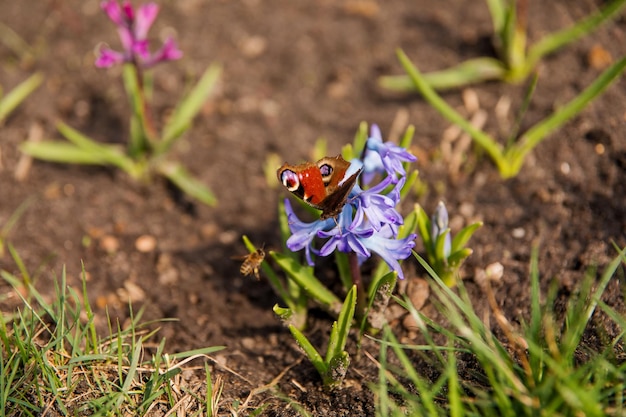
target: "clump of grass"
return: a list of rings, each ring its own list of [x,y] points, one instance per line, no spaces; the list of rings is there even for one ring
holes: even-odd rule
[[[121,416],[150,414],[156,410],[181,411],[197,415],[216,415],[221,392],[221,382],[212,385],[208,366],[205,366],[207,381],[187,382],[182,379],[183,366],[193,359],[202,358],[224,348],[219,346],[172,354],[164,353],[165,339],[161,340],[153,354],[149,354],[147,343],[159,330],[148,330],[145,323],[140,323],[141,313],[131,317],[130,323],[125,327],[109,322],[109,337],[99,338],[96,331],[93,312],[88,300],[84,278],[82,293],[67,286],[65,269],[56,287],[55,299],[50,303],[31,286],[6,271],[0,271],[1,277],[17,288],[26,288],[27,296],[22,297],[23,305],[13,314],[4,314],[0,323],[0,416],[36,416],[49,414],[74,415],[110,415]]]
[[[494,28],[493,38],[497,57],[484,56],[467,60],[455,66],[439,71],[424,74],[424,80],[434,89],[441,90],[460,87],[492,80],[514,83],[522,82],[534,72],[539,62],[545,57],[590,34],[600,26],[618,17],[626,5],[626,0],[607,1],[604,6],[570,27],[548,34],[532,45],[528,45],[528,0],[486,0]],[[403,92],[420,91],[419,87],[413,84],[410,76],[403,75],[399,76],[384,76],[379,79],[380,86],[391,90]]]
[[[495,320],[507,340],[502,342],[476,313],[461,285],[458,294],[449,289],[420,258],[420,263],[433,274],[432,292],[436,295],[435,304],[450,322],[450,327],[441,327],[416,311],[407,300],[403,304],[416,320],[426,343],[422,345],[401,344],[387,327],[381,342],[379,383],[374,387],[380,416],[413,415],[435,415],[514,416],[529,415],[589,416],[624,415],[625,374],[626,368],[623,353],[625,318],[600,300],[602,295],[621,263],[626,262],[626,248],[608,266],[597,283],[593,272],[587,274],[578,292],[571,296],[562,321],[558,319],[553,306],[557,291],[550,291],[542,304],[539,286],[536,250],[533,255],[531,270],[531,303],[530,322],[522,324],[519,331],[514,329],[501,312],[490,289],[485,287]],[[603,348],[584,346],[583,336],[597,307],[622,328],[620,334]],[[409,351],[415,352],[434,366],[438,375],[433,381],[421,375],[410,358]],[[461,372],[457,362],[461,354],[475,361],[470,375]],[[444,335],[448,342],[446,347],[438,345],[432,340],[436,333]],[[389,360],[391,349],[397,360]]]
[[[551,134],[560,128],[567,122],[584,110],[592,101],[600,95],[615,81],[620,77],[626,68],[626,57],[622,57],[596,78],[593,83],[586,88],[574,98],[523,132],[514,131],[504,144],[495,137],[475,127],[458,112],[449,105],[428,83],[417,67],[413,64],[402,50],[397,50],[398,58],[411,80],[427,102],[445,118],[459,127],[471,137],[473,141],[487,153],[497,167],[501,177],[505,179],[514,177],[519,173],[528,154]],[[530,97],[530,93],[524,106],[527,107]],[[533,85],[531,92],[535,90]]]

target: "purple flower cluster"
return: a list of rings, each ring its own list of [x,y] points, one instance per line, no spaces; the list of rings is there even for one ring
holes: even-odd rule
[[[398,261],[407,258],[415,244],[414,240],[416,235],[412,234],[402,239],[397,239],[398,229],[404,220],[395,208],[400,200],[400,191],[405,182],[406,173],[402,165],[403,161],[412,162],[417,159],[404,149],[394,144],[383,142],[379,127],[373,124],[367,143],[363,162],[358,159],[352,160],[349,171],[345,174],[345,178],[363,167],[362,177],[369,184],[377,174],[384,176],[381,182],[364,191],[358,184],[354,186],[342,211],[336,219],[331,218],[307,223],[298,219],[288,199],[284,200],[291,234],[286,243],[291,251],[305,250],[308,265],[313,265],[312,254],[327,256],[336,250],[356,253],[360,263],[370,257],[373,252],[379,255],[402,280],[403,273]],[[319,250],[313,246],[315,238],[327,239]]]
[[[117,27],[118,32],[122,45],[123,51],[119,52],[106,47],[101,47],[95,65],[101,68],[107,68],[117,64],[129,62],[144,68],[149,68],[160,62],[179,59],[183,55],[172,38],[168,38],[157,52],[151,53],[149,49],[149,41],[147,37],[148,32],[159,12],[159,6],[152,2],[139,6],[136,11],[128,0],[126,0],[120,5],[117,0],[106,0],[101,3],[101,7],[110,19]]]

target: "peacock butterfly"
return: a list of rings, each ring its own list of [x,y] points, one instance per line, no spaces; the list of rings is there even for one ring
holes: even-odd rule
[[[322,211],[320,218],[323,220],[332,217],[336,217],[341,211],[347,200],[348,195],[354,186],[358,177],[362,170],[361,169],[346,179],[344,177],[351,164],[338,155],[334,157],[325,157],[314,163],[309,162],[297,165],[284,164],[277,172],[278,179],[290,192],[311,206]]]

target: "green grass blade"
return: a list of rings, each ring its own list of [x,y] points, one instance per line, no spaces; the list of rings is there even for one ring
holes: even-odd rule
[[[386,326],[385,331],[385,340],[389,340],[391,346],[395,354],[403,368],[404,372],[408,378],[415,386],[419,394],[419,404],[416,400],[415,405],[421,405],[422,411],[421,415],[435,416],[439,416],[439,414],[434,392],[430,388],[430,383],[420,376],[412,362],[391,331]]]
[[[35,73],[17,86],[3,97],[0,101],[0,122],[4,120],[16,107],[38,88],[43,81],[43,75],[40,73]]]
[[[175,111],[170,120],[164,128],[161,142],[158,144],[157,153],[162,154],[168,151],[172,145],[189,127],[193,119],[197,114],[209,96],[218,80],[221,72],[221,66],[217,64],[212,64],[205,72],[199,81],[187,97],[183,100]]]
[[[101,158],[104,162],[118,167],[128,173],[132,175],[136,169],[134,161],[123,153],[120,148],[113,145],[108,145],[99,143],[66,124],[60,121],[57,125],[58,131],[67,139],[75,145],[83,150],[91,153],[95,156]]]
[[[397,50],[397,56],[405,70],[418,90],[427,102],[444,116],[449,121],[459,126],[463,130],[471,136],[473,140],[487,152],[496,164],[501,172],[506,168],[506,162],[503,157],[503,153],[502,148],[495,140],[485,133],[471,125],[468,121],[442,99],[428,83],[424,77],[412,63],[402,50]]]
[[[512,168],[512,176],[518,173],[521,167],[525,156],[529,152],[543,140],[552,132],[557,129],[584,109],[594,98],[603,93],[606,88],[621,75],[626,67],[626,56],[615,63],[601,74],[595,81],[575,98],[559,109],[551,115],[535,125],[527,131],[515,145],[507,153],[507,158]]]
[[[10,254],[22,276],[22,282],[26,288],[30,288],[32,285],[32,280],[30,275],[22,259],[19,255],[11,243],[10,245],[9,243],[8,248]],[[11,282],[13,286],[17,288],[17,286]],[[3,273],[5,271],[0,271]]]
[[[25,142],[21,144],[20,149],[23,152],[35,158],[51,162],[77,164],[90,165],[104,165],[108,162],[102,156],[80,148],[72,144],[68,143],[48,141],[40,142]]]
[[[453,67],[444,70],[423,74],[421,75],[424,81],[431,89],[438,90],[446,90],[465,86],[469,84],[474,84],[490,80],[499,80],[504,78],[506,74],[506,69],[502,63],[496,59],[483,57],[465,61]],[[421,88],[416,85],[411,75],[398,75],[396,76],[384,76],[379,78],[378,83],[381,87],[391,91],[402,92],[420,91],[423,95]]]
[[[564,46],[588,34],[607,21],[618,15],[626,4],[626,0],[614,0],[602,9],[569,28],[550,34],[546,36],[529,48],[527,59],[527,64],[528,68],[534,68],[539,60],[544,56],[551,53]]]
[[[158,167],[158,171],[186,194],[209,206],[213,206],[217,204],[217,200],[214,195],[203,183],[191,176],[191,174],[180,164],[172,162],[163,162]]]
[[[193,356],[197,356],[208,355],[222,350],[226,348],[226,346],[212,346],[208,347],[191,350],[167,355],[173,359],[183,359],[188,358]]]

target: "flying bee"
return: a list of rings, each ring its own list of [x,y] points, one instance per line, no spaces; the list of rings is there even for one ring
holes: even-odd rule
[[[260,280],[259,268],[265,257],[265,252],[262,248],[258,248],[255,252],[236,258],[239,259],[243,259],[243,262],[240,268],[240,273],[245,276],[253,274],[257,280]]]

